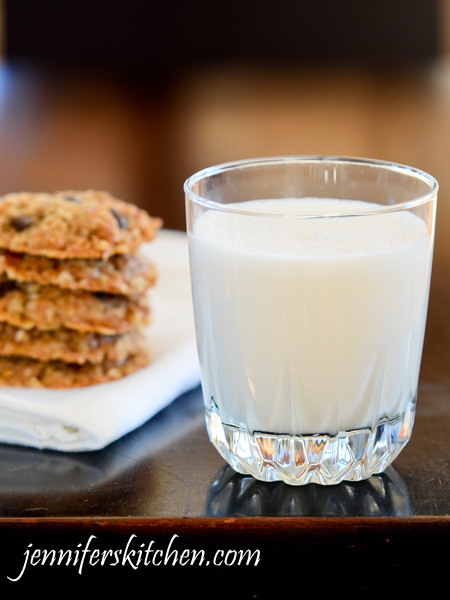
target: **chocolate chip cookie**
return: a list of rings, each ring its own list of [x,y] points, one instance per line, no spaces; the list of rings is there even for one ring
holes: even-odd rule
[[[43,361],[53,361],[58,360],[68,363],[82,364],[87,363],[100,363],[106,360],[111,361],[122,361],[133,355],[138,353],[145,344],[144,335],[138,330],[132,330],[127,333],[119,335],[105,335],[92,332],[80,332],[62,327],[51,331],[45,331],[35,328],[26,330],[4,323],[0,323],[0,356],[21,356]]]
[[[143,292],[155,284],[157,274],[155,266],[136,254],[122,254],[111,256],[108,260],[98,259],[57,259],[27,254],[14,253],[7,250],[0,250],[0,275],[5,274],[9,279],[21,282],[35,282],[55,285],[64,289],[93,291],[113,294],[130,295]]]
[[[149,354],[144,349],[123,361],[114,361],[106,360],[97,364],[86,363],[82,365],[70,364],[59,361],[40,361],[27,358],[15,357],[0,357],[0,386],[18,386],[40,388],[44,387],[61,389],[87,386],[117,380],[146,366],[149,362]]]
[[[144,211],[134,205],[115,198],[107,192],[89,190],[84,192],[66,191],[53,194],[41,193],[15,193],[0,197],[0,248],[7,249],[13,252],[46,256],[52,258],[97,258],[106,259],[115,254],[134,253],[143,242],[151,241],[162,224],[160,219],[151,217]]]
[[[134,328],[149,324],[149,308],[146,294],[132,296],[116,295],[100,292],[94,293],[81,290],[65,290],[57,286],[18,282],[4,277],[0,281],[0,322],[5,322],[23,329],[38,328],[45,331],[54,330],[63,327],[85,332],[89,331],[109,335],[125,333]]]

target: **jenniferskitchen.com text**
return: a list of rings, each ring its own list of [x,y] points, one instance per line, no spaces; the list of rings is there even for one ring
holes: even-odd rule
[[[140,543],[136,535],[132,534],[129,538],[125,547],[120,549],[102,549],[95,547],[96,536],[91,535],[84,545],[80,542],[74,550],[68,549],[42,549],[36,548],[30,543],[25,551],[17,574],[12,573],[6,578],[13,582],[19,581],[30,567],[37,567],[46,565],[54,567],[71,567],[76,569],[80,576],[87,567],[110,566],[128,566],[135,570],[139,568],[153,566],[214,566],[218,567],[257,566],[260,561],[260,550],[237,550],[231,549],[223,550],[219,549],[212,553],[208,553],[204,550],[186,549],[178,548],[177,539],[179,535],[173,534],[166,548],[157,548],[153,540],[146,543]]]

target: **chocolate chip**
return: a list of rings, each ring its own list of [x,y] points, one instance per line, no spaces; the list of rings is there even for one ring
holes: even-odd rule
[[[104,292],[95,292],[94,295],[100,300],[106,300],[110,299],[112,295],[108,293]]]
[[[30,217],[26,215],[19,215],[17,216],[16,216],[11,219],[11,223],[16,230],[18,231],[22,231],[34,224],[34,220]]]
[[[17,287],[14,281],[8,280],[3,280],[5,281],[0,281],[0,297],[4,296],[9,292],[13,290]]]
[[[115,210],[111,208],[110,210],[111,214],[115,217],[118,223],[120,228],[122,229],[126,228],[128,224],[128,220],[126,217],[119,213]]]
[[[70,196],[66,195],[68,196],[63,196],[64,199],[68,201],[73,202],[78,204],[82,204],[81,200],[75,196]]]

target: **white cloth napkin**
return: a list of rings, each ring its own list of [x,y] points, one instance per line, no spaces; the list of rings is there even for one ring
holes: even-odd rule
[[[14,387],[0,387],[0,442],[66,451],[84,451],[100,449],[141,425],[181,394],[198,385],[200,378],[193,317],[186,233],[163,230],[156,241],[146,245],[141,249],[157,266],[159,273],[158,285],[149,292],[152,310],[152,324],[148,329],[149,348],[152,356],[152,362],[148,367],[117,381],[81,388],[65,390],[33,389]]]

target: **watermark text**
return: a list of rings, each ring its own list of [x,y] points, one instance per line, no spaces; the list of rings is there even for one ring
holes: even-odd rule
[[[7,576],[8,581],[17,582],[22,578],[28,568],[47,565],[52,566],[75,567],[79,575],[83,574],[83,569],[87,566],[128,566],[135,570],[140,567],[157,566],[218,566],[222,567],[241,566],[257,566],[260,561],[260,550],[217,550],[208,557],[205,550],[186,549],[179,549],[177,542],[178,535],[174,533],[166,548],[156,548],[154,540],[147,543],[139,543],[136,534],[131,534],[124,549],[101,549],[95,546],[96,535],[91,535],[84,545],[80,542],[75,550],[67,549],[42,549],[36,548],[30,543],[24,553],[24,559],[19,573],[15,576]]]

